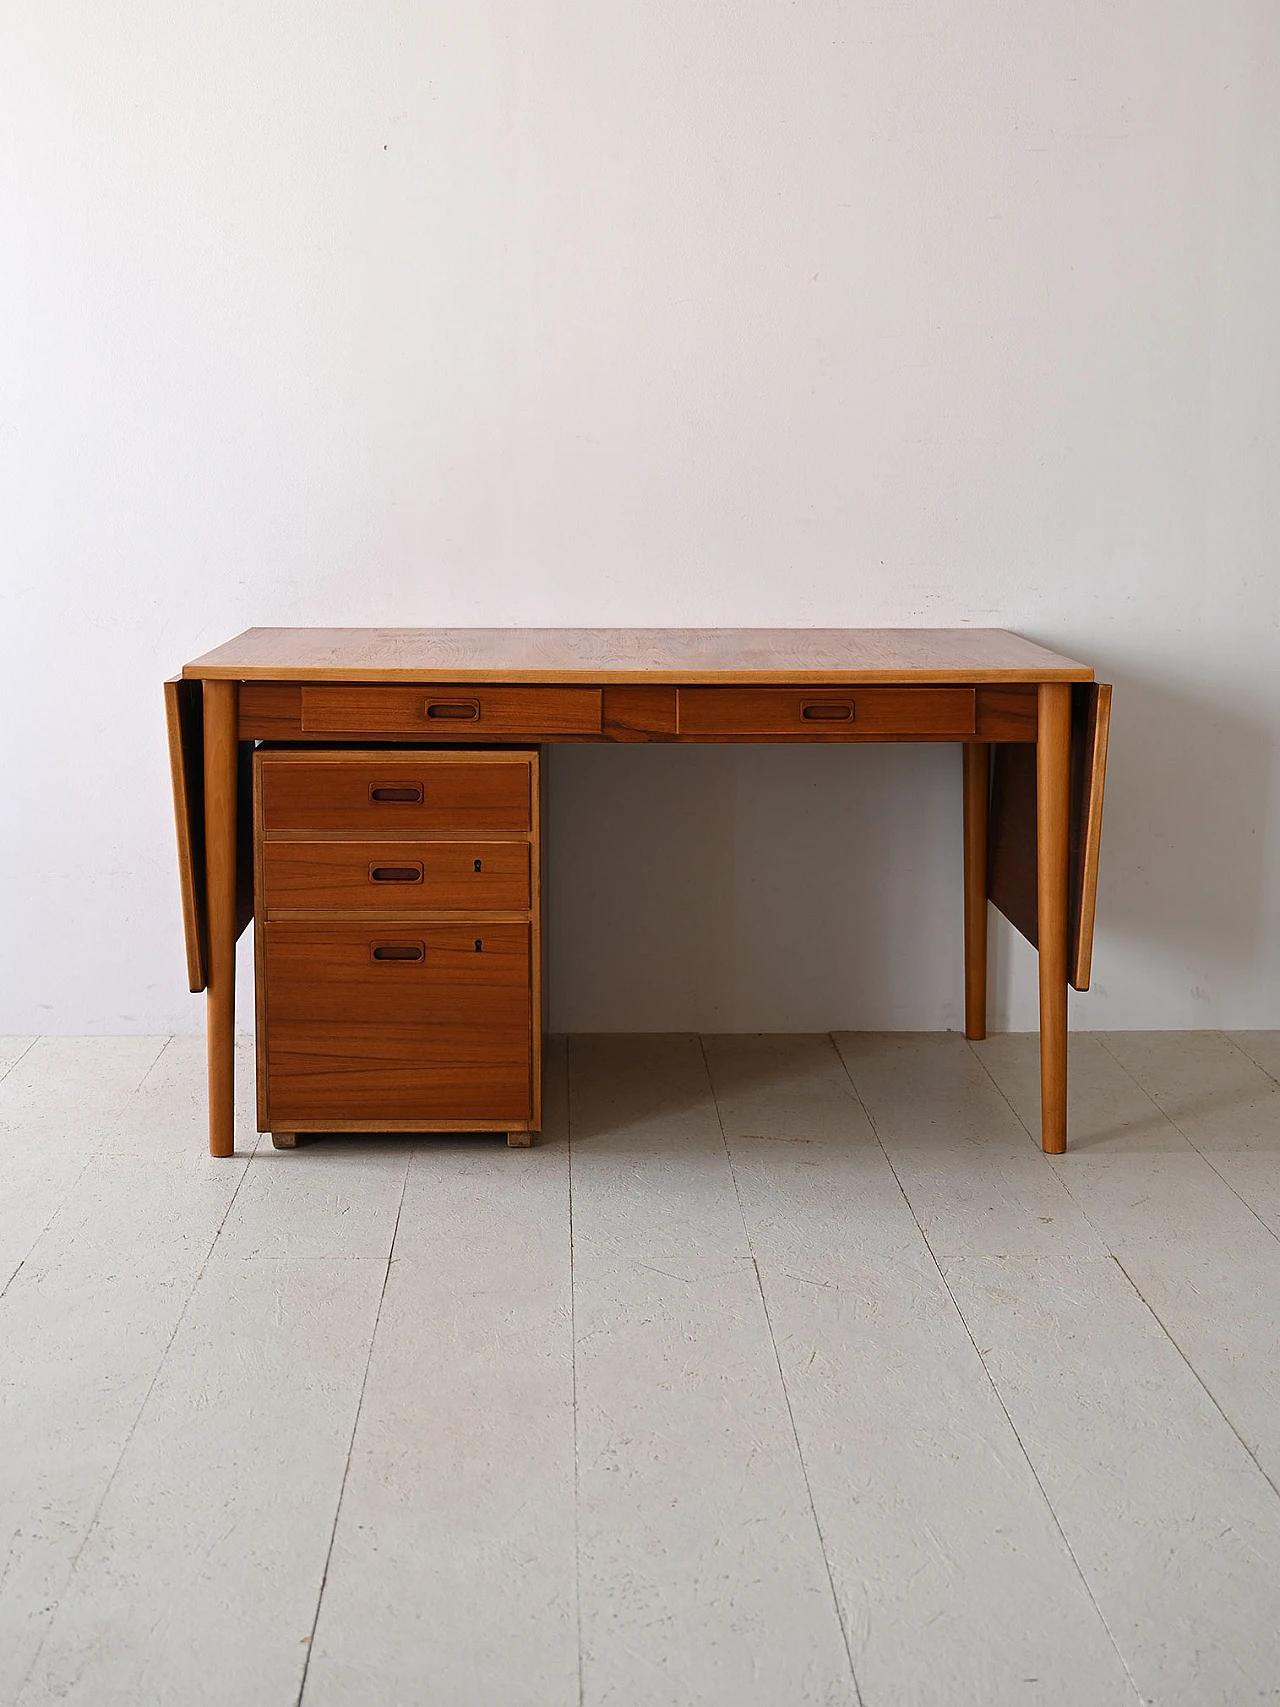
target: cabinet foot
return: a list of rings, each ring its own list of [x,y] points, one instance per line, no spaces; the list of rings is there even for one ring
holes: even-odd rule
[[[273,1131],[271,1135],[273,1146],[278,1149],[295,1149],[298,1144],[298,1134],[294,1132],[277,1132]]]
[[[509,1147],[532,1147],[534,1142],[535,1134],[529,1131],[509,1131],[507,1135],[507,1142]]]

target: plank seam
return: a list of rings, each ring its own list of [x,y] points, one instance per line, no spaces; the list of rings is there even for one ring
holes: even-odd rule
[[[828,1581],[834,1611],[841,1636],[858,1707],[864,1707],[864,1700],[857,1676],[849,1633],[840,1603],[826,1542],[817,1512],[808,1470],[800,1440],[757,1259],[752,1247],[750,1230],[744,1208],[734,1166],[731,1146],[721,1113],[703,1036],[699,1033],[698,1041],[720,1132],[741,1221],[760,1298],[766,1326],[812,1519]]]
[[[978,1345],[938,1258],[917,1216],[869,1109],[861,1094],[849,1066],[832,1035],[831,1039],[850,1084],[882,1151],[958,1319],[980,1365],[1054,1526],[1114,1651],[1136,1700],[1140,1703],[1146,1702],[1078,1558],[1070,1542],[1022,1437],[1009,1411],[985,1357]],[[1014,1116],[1026,1132],[1025,1124],[1014,1110]]]
[[[1104,1034],[1092,1033],[1097,1042],[1157,1111],[1178,1133],[1258,1222],[1270,1237],[1280,1243],[1280,1236],[1257,1211],[1215,1164],[1211,1154],[1201,1149],[1179,1123],[1141,1083],[1124,1063],[1107,1045]],[[1252,1061],[1243,1050],[1238,1050],[1244,1060]],[[1227,1041],[1233,1049],[1237,1047],[1228,1036]],[[1266,1077],[1272,1077],[1259,1067]]]
[[[570,1303],[571,1378],[573,1456],[573,1489],[576,1635],[578,1689],[577,1693],[578,1707],[583,1707],[585,1685],[583,1659],[579,1479],[579,1426],[576,1315],[576,1282],[574,1258],[573,1177],[573,1081],[571,1068],[573,1048],[572,1036],[565,1038],[565,1122],[568,1157],[567,1164]]]
[[[308,1679],[320,1614],[354,1451],[380,1319],[387,1289],[407,1186],[408,1174],[415,1150],[410,1148],[406,1161],[384,1273],[367,1352],[328,1544],[325,1555],[310,1634],[306,1640],[306,1654],[294,1707],[301,1707]]]
[[[35,1045],[39,1038],[34,1036],[27,1040],[26,1046],[0,1075],[0,1081],[7,1077],[26,1056]]]
[[[1280,1085],[1280,1079],[1273,1073],[1247,1049],[1244,1045],[1237,1041],[1237,1035],[1225,1031],[1223,1034],[1230,1045],[1262,1072],[1275,1084]]]
[[[145,1085],[173,1041],[170,1036],[163,1039],[159,1050],[134,1087],[122,1099],[91,1150],[87,1152],[81,1169],[69,1183],[65,1192],[16,1265],[0,1287],[0,1300],[5,1295],[79,1186],[89,1168],[104,1154],[106,1139],[110,1134],[113,1125],[117,1125],[138,1093]],[[33,1036],[21,1054],[0,1077],[5,1078],[41,1039]]]
[[[248,1173],[249,1162],[261,1140],[260,1133],[256,1138],[254,1150],[245,1156],[240,1176],[204,1257],[192,1281],[172,1331],[157,1361],[155,1370],[74,1554],[63,1588],[58,1598],[59,1603],[73,1582],[82,1556],[95,1530],[102,1511],[155,1389],[196,1292],[208,1268],[208,1264]],[[24,1694],[43,1654],[56,1617],[56,1605],[18,1690],[18,1698]],[[171,1037],[166,1039],[156,1057],[123,1106],[127,1106],[146,1080],[172,1041]],[[86,1163],[86,1169],[100,1152],[96,1150]]]

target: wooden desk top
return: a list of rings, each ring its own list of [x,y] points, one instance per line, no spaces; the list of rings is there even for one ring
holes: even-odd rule
[[[853,683],[902,680],[971,683],[1088,682],[1093,669],[1010,632],[993,629],[574,629],[252,628],[184,667],[183,677],[200,679],[310,681],[556,682],[598,684],[652,683]]]

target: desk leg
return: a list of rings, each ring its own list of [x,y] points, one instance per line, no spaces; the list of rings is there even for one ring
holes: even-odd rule
[[[209,1145],[212,1157],[230,1157],[234,1149],[234,1028],[237,814],[237,683],[206,680],[203,685],[207,921],[208,925],[207,1006]]]
[[[1040,684],[1038,700],[1037,789],[1037,862],[1042,1148],[1048,1154],[1065,1152],[1067,1127],[1068,839],[1069,835],[1071,686],[1064,683]]]
[[[986,1037],[988,920],[987,895],[989,780],[989,744],[968,742],[962,746],[963,770],[965,1025],[965,1037],[976,1041]]]

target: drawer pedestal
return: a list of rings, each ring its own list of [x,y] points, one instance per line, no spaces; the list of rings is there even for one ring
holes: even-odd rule
[[[263,748],[254,755],[257,999],[258,1125],[281,1147],[294,1147],[299,1134],[322,1131],[492,1131],[524,1145],[540,1124],[539,754],[533,750]]]

